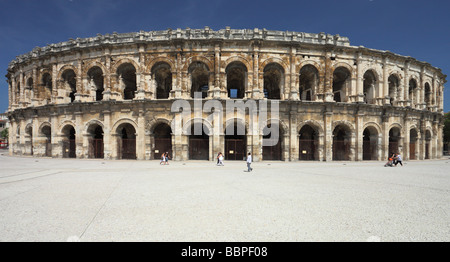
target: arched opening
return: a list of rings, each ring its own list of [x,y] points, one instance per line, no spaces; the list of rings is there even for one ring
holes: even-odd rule
[[[104,158],[104,138],[103,129],[100,125],[96,124],[91,124],[86,132],[89,134],[89,147],[88,154],[89,158],[102,159]]]
[[[51,127],[47,125],[42,127],[41,132],[42,135],[45,139],[44,143],[45,147],[45,153],[44,153],[46,157],[51,157],[52,155],[52,146],[51,131]]]
[[[19,79],[20,78],[16,78],[15,82],[16,82],[15,98],[15,103],[17,103],[17,104],[21,102],[20,100],[21,86]]]
[[[77,93],[76,86],[76,75],[74,71],[70,69],[66,70],[65,70],[62,75],[63,87],[67,92],[68,93],[70,98],[70,102],[74,102],[75,100],[75,94]]]
[[[416,160],[417,158],[417,147],[418,137],[418,133],[416,129],[411,129],[410,132],[410,136],[409,153],[409,159],[412,160]]]
[[[425,92],[425,97],[424,97],[427,108],[431,106],[432,104],[431,92],[431,88],[429,83],[425,83],[425,87],[424,94]]]
[[[171,70],[170,65],[164,62],[163,62],[156,64],[152,69],[152,77],[156,82],[156,98],[159,99],[168,99],[170,94],[170,92],[172,89],[172,74]]]
[[[351,130],[345,125],[337,125],[333,132],[333,160],[336,161],[346,161],[350,160],[351,154]]]
[[[233,62],[227,66],[226,71],[227,81],[227,85],[228,97],[235,99],[240,99],[244,98],[247,84],[247,75],[248,77],[247,69],[243,63],[239,62]]]
[[[394,75],[390,75],[388,79],[389,89],[389,94],[390,104],[394,106],[395,106],[398,100],[400,81],[398,77]]]
[[[88,72],[88,75],[91,87],[95,90],[95,100],[98,101],[104,100],[103,99],[104,85],[104,81],[103,72],[101,68],[97,66],[93,66]]]
[[[411,100],[411,107],[413,107],[413,109],[416,105],[417,93],[417,83],[414,79],[410,79],[409,84],[409,100]]]
[[[280,99],[281,97],[281,90],[283,89],[284,85],[284,70],[279,64],[273,63],[269,63],[264,69],[264,97],[268,99]]]
[[[128,123],[124,123],[120,125],[119,126],[116,132],[118,136],[118,155],[119,159],[136,159],[136,131],[133,125],[132,125]]]
[[[316,92],[316,88],[318,85],[319,73],[315,66],[310,65],[306,65],[300,70],[299,85],[300,85],[299,90],[299,95],[301,100],[304,101],[311,101],[313,100],[313,96]]]
[[[389,134],[389,155],[391,155],[393,153],[397,153],[399,152],[399,148],[400,136],[401,135],[400,130],[398,127],[394,127],[390,129]]]
[[[137,90],[136,69],[133,65],[129,63],[124,63],[126,64],[122,64],[117,70],[117,73],[119,77],[120,89],[123,90],[123,99],[126,100],[131,100],[135,98],[135,93]]]
[[[343,67],[339,67],[334,70],[333,75],[333,89],[334,101],[337,102],[346,102],[346,94],[350,87],[351,74],[349,70],[347,68]]]
[[[190,66],[188,70],[190,76],[191,82],[191,97],[194,98],[196,92],[201,92],[202,96],[202,98],[206,98],[208,96],[209,84],[209,69],[206,64],[205,64],[201,62],[195,62],[190,65]]]
[[[363,160],[378,160],[377,148],[378,146],[378,133],[376,129],[372,127],[368,127],[364,130],[363,135]]]
[[[309,125],[304,125],[301,129],[299,133],[299,160],[302,160],[315,161],[319,160],[318,143],[319,145],[318,135],[319,135],[314,128]]]
[[[33,129],[31,125],[28,125],[25,130],[25,144],[26,150],[28,154],[33,155]]]
[[[70,125],[66,125],[62,130],[63,135],[62,142],[62,147],[63,151],[62,154],[63,158],[76,158],[76,141],[75,143],[76,135],[75,129],[74,127]]]
[[[225,132],[225,160],[244,160],[246,153],[247,143],[245,126],[241,123],[235,122],[226,127]]]
[[[26,89],[25,95],[25,99],[28,101],[26,102],[31,102],[32,97],[32,93],[33,87],[34,82],[32,77],[29,77],[26,82],[26,84],[25,91]]]
[[[42,98],[48,100],[50,100],[52,95],[53,87],[52,78],[50,74],[48,73],[44,73],[42,77],[42,82],[41,84],[43,88],[42,92],[43,92]]]
[[[263,160],[283,160],[282,155],[282,130],[279,126],[275,125],[273,126],[270,124],[263,129],[263,139],[267,141],[271,145],[265,147],[263,142]],[[271,130],[275,130],[278,129],[278,136],[275,134],[271,133]]]
[[[431,151],[431,146],[432,134],[430,130],[427,130],[425,133],[425,159],[430,159],[431,157],[430,153]]]
[[[209,160],[209,138],[208,134],[205,133],[205,127],[207,130],[207,128],[204,124],[199,125],[197,125],[201,127],[201,133],[200,130],[195,130],[195,124],[192,124],[189,137],[189,159],[192,160]]]
[[[376,84],[376,77],[372,70],[367,70],[369,71],[366,71],[363,77],[364,78],[363,85],[364,102],[368,104],[374,104],[375,102],[376,95],[377,91]]]
[[[172,152],[172,132],[171,128],[168,124],[164,123],[160,123],[155,127],[153,131],[154,141],[154,149],[153,153],[154,153],[153,159],[158,159],[163,153],[168,152],[169,156],[173,157]]]

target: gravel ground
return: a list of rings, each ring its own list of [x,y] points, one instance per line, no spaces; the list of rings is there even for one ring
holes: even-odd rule
[[[117,241],[206,242],[272,242],[337,241],[350,242],[380,241],[385,242],[450,241],[450,160],[405,162],[403,167],[383,167],[384,162],[334,162],[330,163],[308,162],[267,162],[253,163],[254,172],[246,172],[246,163],[225,161],[225,166],[217,166],[207,161],[170,162],[170,166],[160,166],[158,161],[126,161],[78,160],[20,157],[10,157],[4,151],[0,153],[0,241],[39,242],[43,241],[60,242],[70,241],[103,242]]]

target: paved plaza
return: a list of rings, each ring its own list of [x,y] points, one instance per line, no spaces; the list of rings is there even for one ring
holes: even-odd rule
[[[170,162],[170,166],[160,166],[158,161],[116,161],[37,158],[8,156],[6,151],[0,151],[0,241],[127,241],[224,242],[349,241],[450,241],[450,160],[406,162],[403,167],[383,167],[384,162],[265,162],[253,163],[254,172],[246,172],[246,161],[235,162],[225,161],[225,166],[216,166],[211,162],[202,161]]]

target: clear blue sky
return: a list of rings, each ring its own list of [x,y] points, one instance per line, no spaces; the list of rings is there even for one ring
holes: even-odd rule
[[[252,1],[246,0],[167,0],[161,1],[115,0],[0,0],[0,72],[4,77],[9,62],[18,55],[30,52],[34,47],[66,41],[70,38],[94,37],[97,33],[103,34],[116,32],[120,33],[182,28],[202,28],[208,26],[215,30],[224,29],[227,25],[234,29],[242,29],[265,28],[271,30],[292,31],[314,33],[324,32],[349,37],[351,45],[391,51],[401,55],[410,56],[442,69],[444,74],[450,75],[450,0],[431,0],[427,1],[407,0],[291,0]],[[5,78],[0,83],[0,112],[6,111],[8,106],[8,87]],[[450,111],[450,89],[446,83],[444,112]]]

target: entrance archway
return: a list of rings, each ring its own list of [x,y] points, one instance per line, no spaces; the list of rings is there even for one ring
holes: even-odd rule
[[[63,135],[62,147],[63,151],[62,154],[63,158],[76,158],[76,145],[75,141],[76,137],[76,133],[74,127],[70,125],[68,125],[64,127],[62,131]]]
[[[92,124],[88,129],[88,132],[90,136],[89,139],[89,147],[88,154],[89,158],[93,158],[100,159],[104,158],[104,146],[103,133],[103,129],[100,125],[96,124]]]
[[[315,161],[319,160],[319,156],[317,148],[318,148],[318,133],[314,128],[309,125],[304,125],[301,129],[299,133],[299,160],[304,160]]]
[[[191,132],[189,138],[189,159],[192,160],[209,160],[209,137],[205,132],[205,128],[207,129],[206,125],[201,124],[202,127],[201,134],[197,133],[194,132],[194,128],[195,126],[193,123],[191,127]]]
[[[378,141],[378,133],[376,129],[372,127],[368,127],[364,130],[363,135],[363,160],[378,160],[377,148],[378,144],[377,139]]]
[[[246,132],[245,127],[241,124],[234,122],[234,124],[230,124],[225,131],[225,160],[244,160],[246,153]]]
[[[431,145],[432,134],[431,133],[428,129],[425,133],[425,159],[430,159],[431,157],[430,155],[431,149],[430,147]]]
[[[172,151],[172,132],[171,128],[168,124],[164,123],[162,123],[157,125],[154,129],[153,133],[154,139],[154,148],[153,152],[154,154],[153,158],[156,159],[160,158],[160,157],[163,153],[168,152],[169,156],[173,158]]]
[[[418,137],[418,131],[417,133],[416,129],[411,129],[410,132],[410,136],[409,153],[409,159],[411,160],[415,160],[417,159],[416,154],[417,145]]]
[[[132,124],[126,123],[120,125],[117,129],[117,135],[119,136],[118,141],[118,155],[120,159],[136,159],[136,131]]]
[[[26,127],[25,132],[25,144],[27,149],[25,150],[31,155],[33,155],[33,129],[31,125],[30,125]]]
[[[347,126],[343,125],[337,125],[333,132],[333,160],[336,161],[348,161],[350,160],[351,150],[350,151],[351,145],[351,132],[349,128]]]
[[[271,144],[275,144],[272,146],[263,146],[263,160],[283,160],[282,157],[282,140],[281,142],[282,135],[282,131],[280,127],[278,126],[271,127],[271,123],[263,129],[263,139],[270,141]],[[278,128],[278,136],[275,136],[269,132],[274,129],[272,128]]]
[[[52,155],[52,146],[51,131],[51,127],[47,125],[45,126],[43,126],[41,130],[42,135],[45,139],[44,143],[45,147],[45,151],[44,155],[47,157],[51,157]]]
[[[389,155],[399,152],[400,133],[400,129],[398,127],[394,127],[390,129],[389,134]]]

